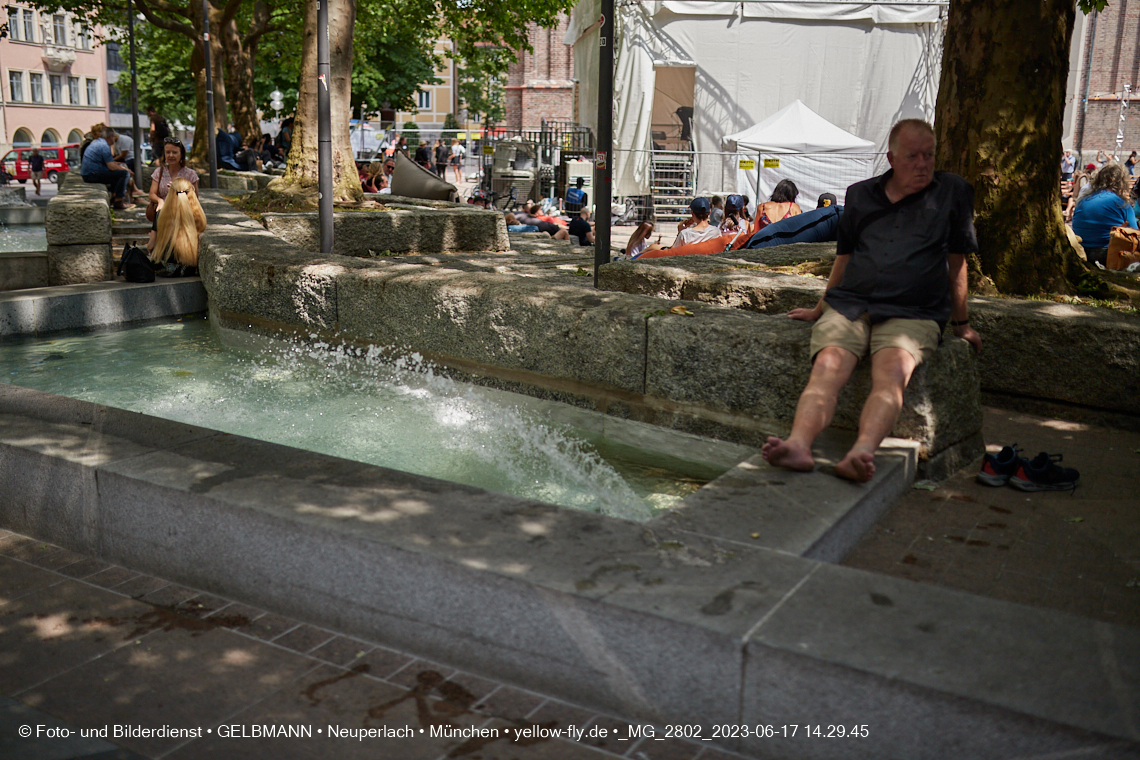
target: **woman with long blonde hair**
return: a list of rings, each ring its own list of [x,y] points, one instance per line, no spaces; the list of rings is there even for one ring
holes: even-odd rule
[[[186,267],[196,267],[198,262],[199,236],[206,228],[207,222],[192,184],[184,178],[177,178],[172,181],[161,213],[158,218],[156,242],[150,257],[154,263],[166,265],[170,263]]]

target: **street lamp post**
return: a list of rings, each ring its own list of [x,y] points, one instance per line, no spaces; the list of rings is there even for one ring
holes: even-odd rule
[[[278,122],[280,122],[280,111],[283,107],[283,93],[276,89],[270,93],[270,106],[275,112],[275,117]]]
[[[362,102],[360,109],[360,119],[358,123],[358,128],[360,132],[360,147],[359,154],[362,158],[365,150],[365,136],[366,114],[367,104]]]

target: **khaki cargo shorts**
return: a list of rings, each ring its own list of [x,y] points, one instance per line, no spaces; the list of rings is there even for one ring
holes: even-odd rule
[[[846,349],[861,359],[868,353],[873,354],[883,348],[892,347],[904,349],[913,355],[917,365],[936,350],[940,341],[941,332],[936,321],[930,320],[893,318],[872,326],[868,314],[862,314],[858,320],[852,321],[825,303],[823,314],[813,327],[810,348],[812,360],[825,347],[836,346]]]

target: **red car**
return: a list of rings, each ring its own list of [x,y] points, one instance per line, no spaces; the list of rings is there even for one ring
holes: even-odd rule
[[[79,165],[79,143],[60,146],[49,146],[37,148],[44,159],[43,179],[56,183],[59,171],[69,171],[72,164]],[[0,161],[0,165],[9,176],[24,184],[32,177],[29,162],[33,147],[11,149]]]

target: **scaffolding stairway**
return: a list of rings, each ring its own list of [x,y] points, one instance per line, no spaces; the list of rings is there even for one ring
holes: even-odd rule
[[[651,188],[654,216],[657,222],[678,221],[689,217],[688,205],[694,196],[696,169],[693,151],[666,151],[654,150],[651,154]]]

